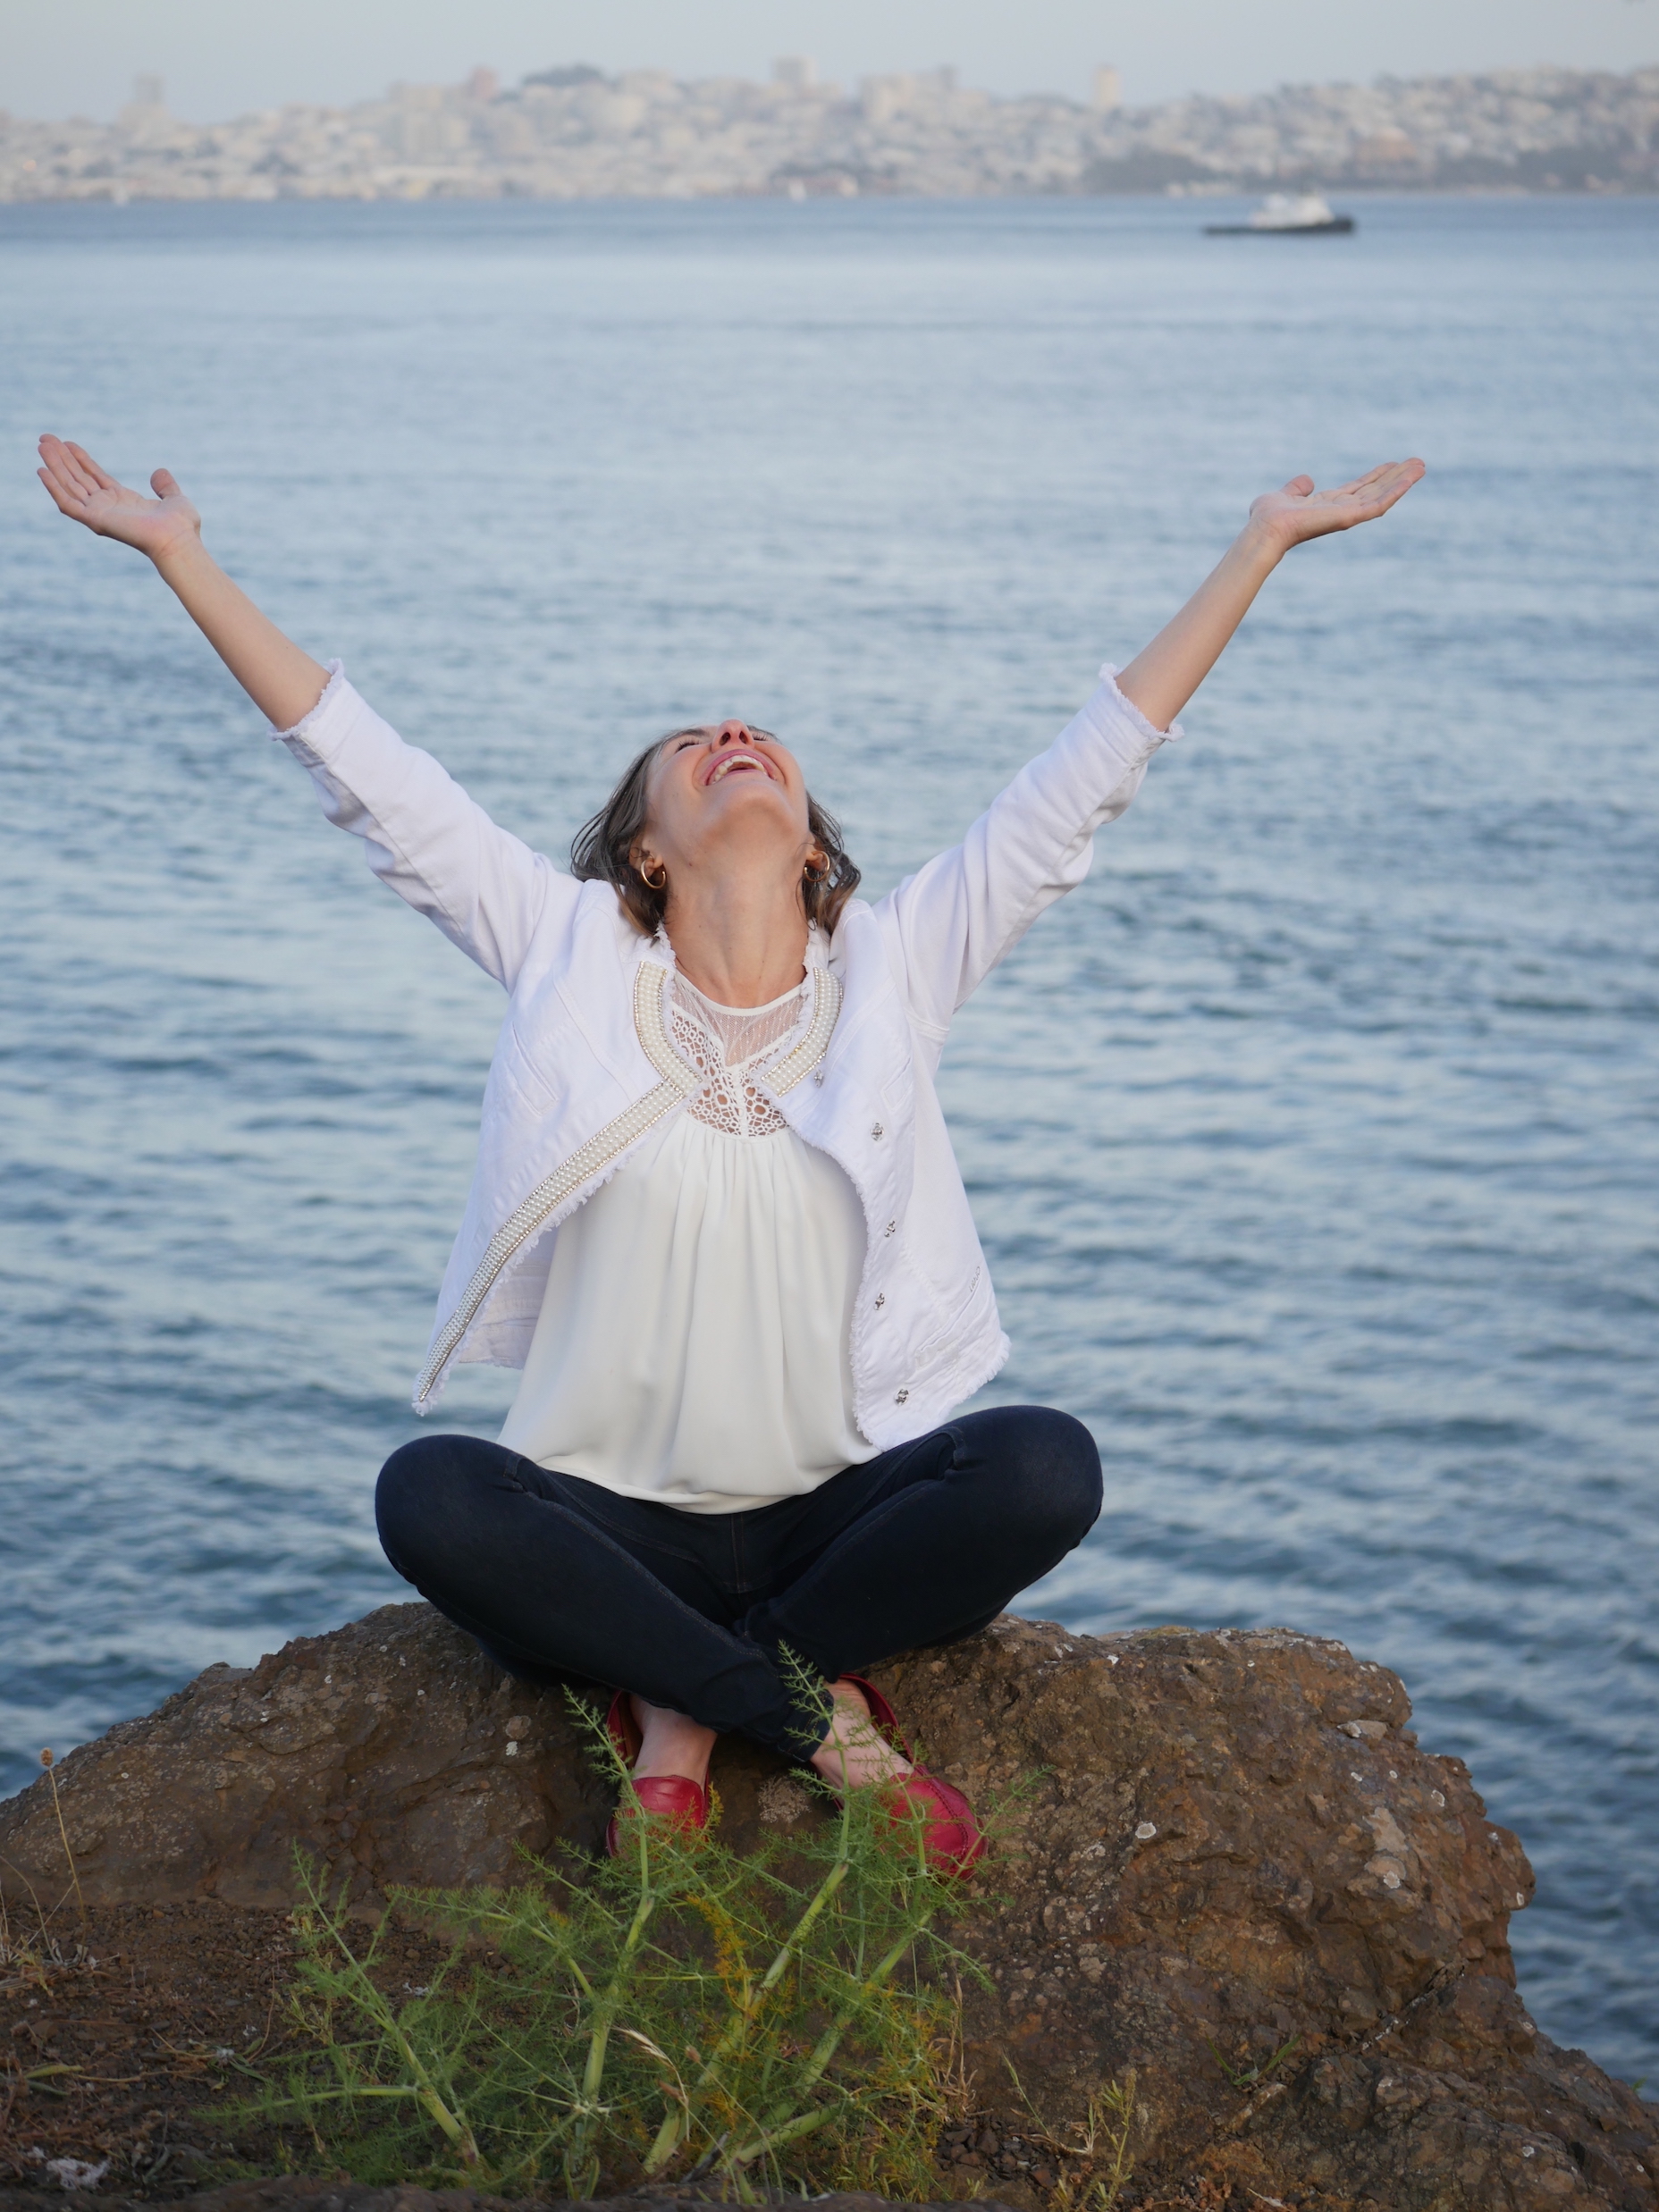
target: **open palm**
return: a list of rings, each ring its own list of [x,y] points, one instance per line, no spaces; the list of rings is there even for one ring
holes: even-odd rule
[[[149,478],[155,498],[124,485],[103,469],[81,446],[64,442],[49,433],[39,440],[41,467],[37,472],[61,512],[95,532],[128,544],[156,559],[199,532],[199,516],[169,472],[159,468]]]
[[[1418,458],[1379,464],[1357,479],[1334,488],[1320,491],[1306,475],[1293,479],[1279,490],[1257,498],[1250,510],[1252,522],[1272,533],[1286,548],[1322,534],[1345,530],[1380,516],[1399,500],[1425,474],[1425,464]]]

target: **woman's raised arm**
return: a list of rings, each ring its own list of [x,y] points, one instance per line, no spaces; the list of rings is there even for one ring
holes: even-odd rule
[[[1228,643],[1263,583],[1291,545],[1371,519],[1393,506],[1425,472],[1420,459],[1380,465],[1352,483],[1322,492],[1304,475],[1253,502],[1244,531],[1190,601],[1112,684],[1104,683],[1054,744],[1027,765],[953,849],[937,855],[876,904],[914,1019],[940,1045],[957,1008],[1045,909],[1087,876],[1095,832],[1123,812],[1139,790],[1148,761]]]
[[[328,680],[327,671],[284,635],[221,569],[202,543],[199,516],[168,470],[157,469],[150,478],[154,499],[118,483],[80,447],[47,433],[39,441],[40,478],[61,513],[94,532],[133,547],[147,556],[238,682],[274,728],[286,730],[301,720],[316,705]]]
[[[201,544],[198,516],[168,472],[158,469],[151,478],[154,499],[122,485],[79,447],[49,436],[41,439],[41,478],[61,512],[97,533],[131,545],[147,555],[238,681],[310,774],[329,820],[362,840],[366,860],[375,875],[509,989],[552,901],[568,918],[574,912],[578,887],[511,833],[500,827],[428,753],[404,742],[341,677],[319,716],[312,713],[329,687],[329,672],[285,636],[219,568]]]
[[[1358,479],[1331,490],[1318,491],[1311,478],[1303,475],[1253,501],[1244,530],[1192,599],[1117,678],[1120,690],[1158,728],[1166,729],[1199,687],[1231,639],[1267,576],[1293,545],[1376,518],[1394,505],[1426,472],[1420,458],[1380,464]]]

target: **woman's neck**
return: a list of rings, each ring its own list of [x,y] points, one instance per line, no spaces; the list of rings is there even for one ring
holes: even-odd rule
[[[785,994],[804,979],[809,929],[796,887],[790,883],[784,896],[773,885],[745,886],[727,881],[704,887],[695,883],[671,892],[664,927],[681,973],[707,997],[729,1008],[762,1007]]]

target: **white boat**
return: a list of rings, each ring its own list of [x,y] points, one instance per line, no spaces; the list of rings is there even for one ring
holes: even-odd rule
[[[1354,231],[1355,223],[1351,215],[1335,214],[1322,195],[1311,192],[1271,194],[1244,223],[1206,225],[1207,235],[1275,235],[1345,234]]]

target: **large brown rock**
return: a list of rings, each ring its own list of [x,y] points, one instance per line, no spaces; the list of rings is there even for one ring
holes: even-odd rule
[[[962,1930],[992,1976],[993,1991],[967,1993],[969,2052],[987,2124],[953,2154],[947,2195],[984,2189],[1027,2204],[1040,2123],[1064,2140],[1105,2083],[1135,2072],[1137,2180],[1127,2200],[1211,2206],[1286,2203],[1418,2212],[1609,2207],[1659,2212],[1659,2111],[1537,2031],[1515,1990],[1507,1918],[1530,1897],[1533,1878],[1515,1836],[1488,1821],[1462,1763],[1419,1750],[1399,1678],[1330,1642],[1284,1632],[1158,1632],[1095,1638],[1007,1617],[966,1644],[894,1662],[878,1677],[939,1770],[986,1800],[1022,1780],[996,1907]],[[329,1636],[298,1640],[250,1671],[215,1667],[152,1714],[77,1750],[56,1770],[63,1821],[89,1904],[211,1898],[265,1907],[291,1898],[294,1843],[356,1880],[358,1906],[374,1912],[394,1884],[501,1883],[557,1840],[596,1848],[609,1797],[562,1698],[513,1683],[425,1605],[389,1606]],[[728,1840],[818,1814],[774,1759],[728,1741],[714,1763]],[[68,1887],[57,1820],[46,1778],[0,1807],[0,1879],[13,1896]]]

